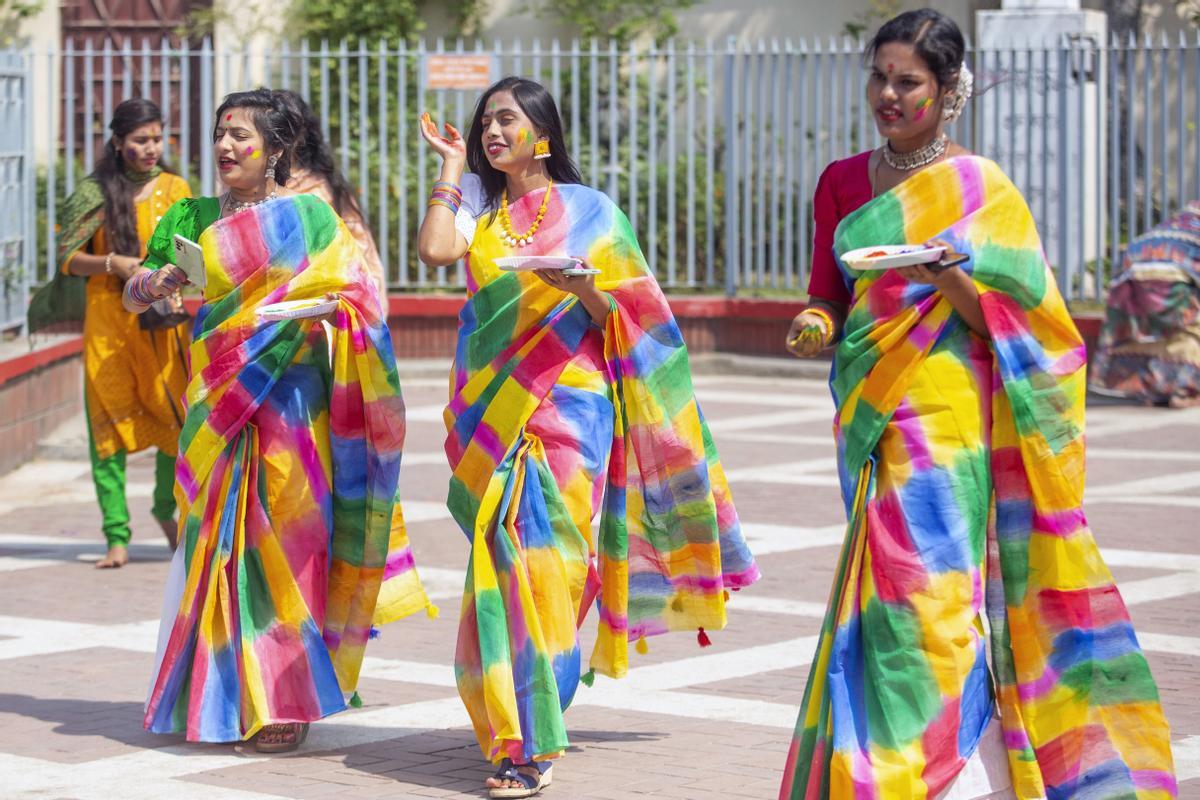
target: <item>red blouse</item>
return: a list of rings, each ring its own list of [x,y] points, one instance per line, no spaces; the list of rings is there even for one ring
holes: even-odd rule
[[[815,225],[812,262],[808,292],[811,298],[817,298],[849,306],[852,299],[833,254],[833,241],[835,229],[842,219],[872,199],[873,194],[868,167],[871,151],[867,151],[848,158],[830,163],[821,175],[814,194],[813,211]]]

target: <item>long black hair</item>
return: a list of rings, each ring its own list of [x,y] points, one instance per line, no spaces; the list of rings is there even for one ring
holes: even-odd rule
[[[108,127],[112,134],[106,142],[103,155],[95,166],[92,176],[100,186],[104,199],[104,217],[110,251],[135,257],[141,250],[141,244],[137,231],[137,216],[133,200],[144,185],[129,178],[125,173],[126,166],[123,154],[116,144],[117,139],[123,139],[138,128],[156,122],[162,125],[163,117],[158,106],[149,100],[142,98],[132,98],[122,102],[116,107]],[[174,172],[161,158],[158,165],[165,171]]]
[[[491,166],[486,157],[482,141],[483,129],[482,120],[489,98],[497,92],[508,91],[537,130],[549,139],[550,157],[544,161],[548,174],[555,182],[565,184],[582,184],[581,174],[567,152],[560,115],[553,97],[540,83],[510,75],[495,83],[481,95],[474,111],[466,144],[467,162],[472,172],[479,176],[485,195],[486,205],[491,208],[498,206],[501,195],[506,186],[505,174]]]
[[[226,96],[215,114],[214,131],[230,109],[238,108],[248,110],[258,132],[263,137],[265,157],[279,150],[279,157],[274,167],[276,185],[284,186],[290,176],[291,165],[303,125],[300,119],[276,93],[261,87],[253,90],[232,93]]]
[[[324,137],[319,119],[302,97],[293,90],[274,90],[276,94],[302,124],[301,132],[296,144],[294,155],[295,164],[299,167],[321,176],[330,187],[334,210],[342,217],[348,211],[361,217],[361,210],[356,191],[337,168],[330,148]]]
[[[884,24],[876,33],[865,50],[864,59],[867,64],[872,62],[878,49],[886,44],[896,42],[910,44],[935,75],[940,88],[954,88],[965,54],[965,41],[960,29],[950,17],[930,8],[923,8],[901,13]]]

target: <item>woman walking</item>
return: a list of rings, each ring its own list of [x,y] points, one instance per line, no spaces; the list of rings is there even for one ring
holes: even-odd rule
[[[182,201],[165,214],[150,243],[147,267],[126,284],[125,303],[137,311],[185,277],[176,266],[176,234],[202,247],[205,301],[197,318],[177,479],[185,536],[165,594],[158,667],[143,724],[155,733],[185,732],[189,740],[232,741],[253,737],[260,752],[292,751],[304,740],[310,722],[344,709],[356,682],[371,627],[428,606],[413,567],[396,496],[405,420],[389,335],[358,247],[332,208],[316,197],[283,191],[300,124],[271,92],[262,89],[229,95],[216,113],[212,148],[227,194]]]
[[[1126,250],[1123,268],[1109,287],[1106,318],[1089,378],[1091,390],[1127,398],[1145,403],[1181,408],[1200,404],[1200,199],[1185,206],[1175,217],[1136,238]]]
[[[156,450],[152,514],[173,549],[176,544],[174,473],[182,410],[179,403],[185,388],[187,333],[179,318],[161,319],[154,328],[139,324],[139,317],[123,309],[121,299],[124,282],[138,269],[154,227],[174,202],[191,194],[187,184],[163,162],[162,115],[156,104],[139,97],[119,103],[109,124],[112,134],[93,173],[83,180],[64,204],[58,251],[59,281],[78,275],[87,279],[83,334],[84,390],[92,474],[108,550],[97,568],[119,568],[127,562],[131,530],[126,494],[126,455],[152,447]]]
[[[840,476],[850,523],[781,787],[780,798],[1162,798],[1176,793],[1168,734],[1154,684],[1111,575],[1102,562],[1081,508],[1084,478],[1084,348],[1048,268],[1028,207],[998,166],[949,141],[942,126],[959,115],[971,91],[961,33],[948,17],[927,9],[904,13],[884,25],[870,43],[868,97],[885,147],[828,165],[816,188],[812,304],[794,320],[788,346],[795,354],[808,357],[837,342],[832,382]],[[926,243],[946,248],[937,263],[882,270],[862,267],[853,250]],[[989,673],[982,619],[985,606],[992,640]]]
[[[500,768],[487,782],[492,797],[529,797],[551,782],[551,762],[569,746],[563,716],[580,682],[579,627],[599,594],[599,630],[585,682],[596,672],[616,678],[627,673],[630,641],[644,653],[644,637],[672,630],[698,630],[699,639],[725,624],[725,591],[752,584],[759,572],[745,545],[715,448],[695,399],[681,334],[623,213],[601,193],[584,185],[566,150],[555,101],[539,83],[506,77],[479,98],[466,140],[447,124],[443,137],[425,114],[421,132],[443,162],[419,236],[420,258],[435,266],[466,256],[468,299],[462,311],[448,407],[446,451],[453,471],[447,504],[472,544],[455,660],[458,685],[484,755]],[[537,271],[523,271],[521,257],[549,257]],[[592,522],[599,516],[599,534],[594,540]]]

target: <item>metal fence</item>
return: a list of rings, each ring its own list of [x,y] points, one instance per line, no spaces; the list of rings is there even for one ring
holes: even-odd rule
[[[316,109],[343,172],[356,187],[394,288],[461,287],[462,268],[430,268],[417,262],[413,240],[438,163],[417,134],[417,117],[424,109],[465,129],[478,92],[426,88],[429,56],[450,53],[487,55],[493,77],[514,73],[542,81],[559,100],[570,150],[588,183],[608,193],[628,214],[652,268],[666,287],[729,292],[803,289],[811,256],[811,192],[825,163],[880,144],[866,100],[861,41],[672,43],[661,46],[587,42],[514,44],[440,41],[409,46],[383,42],[284,46],[269,52],[214,50],[207,40],[197,48],[145,42],[140,48],[68,42],[62,51],[24,55],[37,66],[34,92],[46,130],[45,202],[36,209],[43,257],[35,268],[28,250],[22,251],[35,281],[53,270],[55,208],[93,164],[115,103],[137,94],[158,101],[168,119],[168,154],[202,194],[216,191],[214,166],[207,138],[215,106],[225,93],[260,85],[297,89]],[[1200,36],[1173,41],[1073,39],[969,51],[978,94],[950,133],[956,140],[1000,164],[1027,197],[1064,289],[1073,300],[1099,300],[1124,243],[1200,193]]]
[[[29,115],[31,86],[26,61],[22,54],[0,51],[0,331],[23,324],[28,295],[30,266],[36,256],[33,225],[35,202]]]

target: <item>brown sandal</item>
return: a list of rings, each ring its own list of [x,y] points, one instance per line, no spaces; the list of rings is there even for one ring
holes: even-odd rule
[[[254,738],[254,745],[256,750],[261,753],[276,754],[295,751],[305,741],[309,728],[309,723],[282,723],[263,726]],[[263,741],[264,734],[271,737],[273,741]]]

